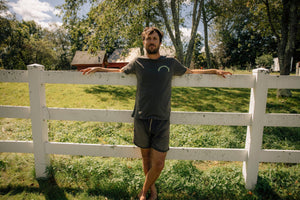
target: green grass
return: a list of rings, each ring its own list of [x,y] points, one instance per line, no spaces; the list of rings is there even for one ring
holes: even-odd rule
[[[80,156],[71,156],[51,155],[51,166],[48,171],[51,178],[47,180],[36,180],[34,174],[34,159],[33,154],[0,153],[0,199],[133,199],[141,188],[144,180],[140,159],[107,158]],[[184,161],[168,160],[161,176],[157,183],[160,199],[300,199],[300,188],[299,179],[300,175],[299,164],[275,164],[261,163],[257,185],[253,191],[247,191],[244,185],[241,162],[193,161]],[[135,87],[121,86],[73,85],[46,84],[46,103],[48,107],[115,109],[131,110],[134,104],[135,94]],[[239,112],[247,113],[249,108],[250,89],[210,88],[187,88],[175,87],[172,93],[172,111]],[[49,141],[83,143],[132,145],[132,137],[133,128],[132,124],[117,123],[60,121],[48,120]],[[234,148],[245,148],[246,127],[232,126],[225,126],[171,125],[171,131],[170,146],[187,147]],[[264,127],[263,148],[300,150],[300,128],[274,127]],[[0,123],[0,140],[20,140],[25,141],[32,140],[30,120],[26,119],[15,119],[1,118]],[[28,85],[23,83],[0,83],[0,105],[29,106]],[[300,113],[300,90],[293,90],[293,97],[276,99],[276,90],[269,90],[266,113]]]

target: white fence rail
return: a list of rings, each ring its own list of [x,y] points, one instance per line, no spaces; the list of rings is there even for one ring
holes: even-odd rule
[[[246,147],[242,149],[220,148],[187,148],[171,147],[166,159],[192,160],[243,161],[243,173],[245,180],[245,185],[247,189],[253,189],[257,181],[259,162],[273,162],[300,163],[300,150],[272,150],[262,149],[263,127],[269,126],[300,127],[300,114],[269,114],[265,113],[266,108],[267,94],[269,88],[279,88],[300,89],[300,77],[286,76],[272,76],[260,70],[254,70],[252,75],[234,75],[230,76],[225,79],[214,75],[195,75],[191,74],[173,78],[173,86],[194,87],[217,87],[240,88],[251,88],[249,113],[196,112],[171,112],[171,123],[176,124],[189,124],[243,126],[247,126]],[[138,147],[126,145],[111,145],[70,143],[48,142],[47,120],[64,120],[87,121],[116,122],[132,122],[131,111],[125,110],[72,109],[68,108],[48,108],[46,105],[44,83],[115,85],[136,85],[136,79],[134,76],[121,73],[98,73],[84,77],[80,72],[44,71],[44,67],[37,64],[28,66],[28,71],[14,70],[4,70],[0,71],[0,82],[29,82],[30,103],[30,107],[18,106],[0,106],[0,118],[27,118],[32,120],[32,129],[33,141],[0,141],[0,152],[33,153],[35,158],[36,177],[46,177],[45,168],[50,165],[49,154],[85,155],[90,156],[120,157],[139,158],[141,157]]]

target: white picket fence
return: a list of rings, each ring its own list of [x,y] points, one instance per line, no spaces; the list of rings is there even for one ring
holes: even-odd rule
[[[300,89],[300,77],[292,76],[272,76],[261,70],[254,70],[252,75],[235,75],[229,76],[225,79],[215,75],[196,75],[192,74],[174,78],[172,86],[195,87],[251,88],[249,113],[201,112],[171,112],[171,124],[174,124],[247,126],[246,144],[244,149],[222,148],[191,148],[171,147],[166,159],[188,160],[243,161],[243,173],[245,180],[245,187],[252,190],[256,184],[260,162],[271,162],[300,163],[300,150],[274,150],[262,149],[263,130],[265,126],[294,127],[300,127],[300,114],[283,114],[265,113],[268,88],[279,88]],[[134,75],[126,75],[122,73],[96,73],[92,75],[84,76],[79,72],[57,71],[45,71],[42,65],[34,64],[28,66],[28,70],[0,70],[0,82],[29,82],[30,107],[22,106],[0,106],[0,118],[30,118],[32,123],[32,129],[33,141],[0,141],[0,152],[34,153],[36,177],[46,177],[45,168],[50,165],[49,154],[57,154],[114,157],[141,158],[138,147],[125,145],[109,145],[48,142],[47,120],[99,121],[104,122],[134,122],[130,116],[131,111],[125,110],[74,109],[46,107],[45,83],[58,84],[85,84],[108,85],[136,85],[136,79]]]

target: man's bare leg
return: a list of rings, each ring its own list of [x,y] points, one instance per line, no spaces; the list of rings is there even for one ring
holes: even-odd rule
[[[144,183],[143,188],[140,194],[140,200],[146,200],[146,195],[148,190],[150,189],[151,191],[151,195],[150,200],[155,200],[157,197],[157,191],[155,185],[155,181],[157,180],[161,173],[164,167],[165,159],[167,153],[165,152],[159,152],[153,149],[141,149],[142,156],[143,160],[143,167],[146,178]]]
[[[143,164],[143,168],[145,176],[146,176],[151,167],[151,150],[150,148],[148,149],[141,149],[142,158]],[[153,184],[152,186],[151,184],[150,191],[151,196],[155,197],[154,199],[158,198],[157,197],[157,190],[155,186],[155,184]],[[141,196],[143,191],[141,191],[139,195],[140,198]]]

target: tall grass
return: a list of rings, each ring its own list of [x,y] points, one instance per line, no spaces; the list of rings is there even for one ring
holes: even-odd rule
[[[30,154],[0,153],[0,199],[133,199],[141,188],[144,180],[140,160],[136,159],[106,158],[92,157],[51,155],[51,166],[48,171],[51,178],[47,180],[36,180],[34,176],[34,156]],[[193,161],[184,161],[168,160],[161,176],[157,183],[160,199],[300,199],[300,186],[299,182],[300,172],[298,164],[273,164],[261,163],[257,185],[254,191],[247,191],[244,185],[241,162]],[[46,102],[48,107],[115,109],[122,109],[131,110],[134,104],[135,94],[135,87],[120,86],[72,85],[46,84]],[[208,88],[179,88],[173,88],[172,101],[172,111],[239,112],[248,112],[250,89]],[[133,124],[117,123],[60,121],[48,120],[49,141],[83,143],[132,145]],[[171,132],[170,145],[181,147],[202,147],[245,148],[246,127],[234,126],[225,126],[171,125]],[[300,149],[300,128],[272,127],[264,127],[263,148],[274,149]],[[32,140],[30,119],[15,119],[1,118],[0,123],[0,140]],[[8,105],[29,106],[28,85],[23,83],[0,83],[0,105]],[[285,113],[300,113],[299,101],[300,97],[300,90],[293,90],[293,98],[276,98],[276,90],[269,90],[266,112]]]

